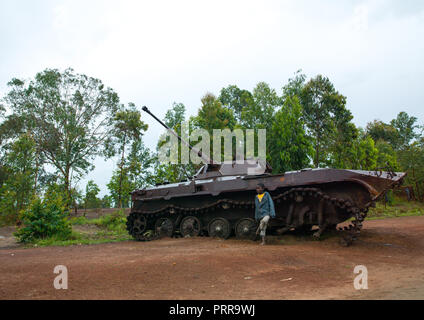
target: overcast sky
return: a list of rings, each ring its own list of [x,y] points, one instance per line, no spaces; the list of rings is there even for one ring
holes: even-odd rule
[[[282,87],[297,69],[301,69],[310,77],[320,74],[329,77],[339,92],[346,96],[356,124],[362,126],[375,119],[390,121],[402,110],[417,117],[422,125],[424,121],[424,92],[423,87],[424,65],[424,0],[373,0],[245,1],[179,1],[31,0],[0,0],[0,95],[5,94],[7,82],[14,77],[28,79],[46,68],[74,68],[76,72],[99,78],[118,93],[123,103],[132,102],[139,106],[148,105],[161,119],[174,102],[185,103],[189,115],[195,114],[200,105],[200,99],[207,91],[218,94],[220,89],[232,84],[251,91],[260,80],[267,82],[280,93]],[[100,185],[104,195],[115,163],[97,160],[95,169],[81,184],[92,178]],[[147,146],[154,147],[161,128],[147,116],[143,119],[150,127],[145,139]]]

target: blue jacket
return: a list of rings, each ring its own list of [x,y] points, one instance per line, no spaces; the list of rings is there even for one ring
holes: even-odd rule
[[[260,220],[264,217],[268,215],[272,218],[275,218],[275,210],[273,201],[269,193],[265,191],[265,194],[261,202],[259,200],[257,195],[255,198],[255,218],[256,220]]]

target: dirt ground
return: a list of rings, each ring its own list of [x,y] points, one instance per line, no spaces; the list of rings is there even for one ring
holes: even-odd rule
[[[367,221],[360,239],[350,248],[339,247],[337,236],[317,242],[300,237],[286,236],[271,238],[268,246],[262,247],[253,242],[233,239],[225,241],[207,238],[185,239],[164,239],[148,243],[128,242],[87,246],[57,247],[26,249],[16,247],[11,243],[5,246],[7,231],[1,230],[0,253],[0,299],[209,299],[217,300],[230,299],[398,299],[424,299],[424,217],[406,217],[392,219]],[[52,270],[58,265],[67,266],[69,274],[68,290],[56,290],[53,286],[55,275]],[[354,290],[354,267],[362,264],[368,268],[368,290]]]

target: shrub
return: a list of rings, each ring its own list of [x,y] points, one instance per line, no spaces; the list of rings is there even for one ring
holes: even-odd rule
[[[124,231],[126,228],[126,214],[125,216],[124,210],[121,209],[109,215],[106,215],[97,220],[96,221],[96,225],[100,226],[98,227],[103,227],[109,230],[114,231]]]
[[[67,240],[72,234],[72,229],[71,225],[67,220],[67,212],[62,198],[56,193],[53,192],[46,194],[43,201],[39,198],[34,199],[28,208],[21,213],[20,217],[23,227],[20,228],[15,234],[19,242],[32,242],[40,239],[44,239],[54,237],[59,239]]]
[[[389,206],[393,206],[394,204],[394,197],[393,192],[394,191],[391,190],[387,191],[385,198],[386,201]]]
[[[14,208],[15,204],[16,193],[14,191],[4,190],[0,189],[0,226],[7,226],[16,224],[18,216],[17,212]]]

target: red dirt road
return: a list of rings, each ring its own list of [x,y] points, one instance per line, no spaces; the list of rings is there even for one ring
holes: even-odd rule
[[[216,299],[383,299],[424,299],[424,217],[406,217],[394,219],[367,221],[360,239],[353,247],[345,248],[339,246],[337,237],[316,242],[289,235],[271,239],[270,244],[264,247],[249,241],[232,240],[224,241],[206,238],[190,239],[165,239],[148,243],[128,242],[103,245],[41,248],[37,249],[0,249],[0,299]],[[354,275],[353,271],[356,265],[364,265],[369,269],[368,290],[356,291],[353,285]],[[69,276],[68,290],[56,290],[53,286],[55,275],[52,270],[58,265],[64,265],[68,268]]]

